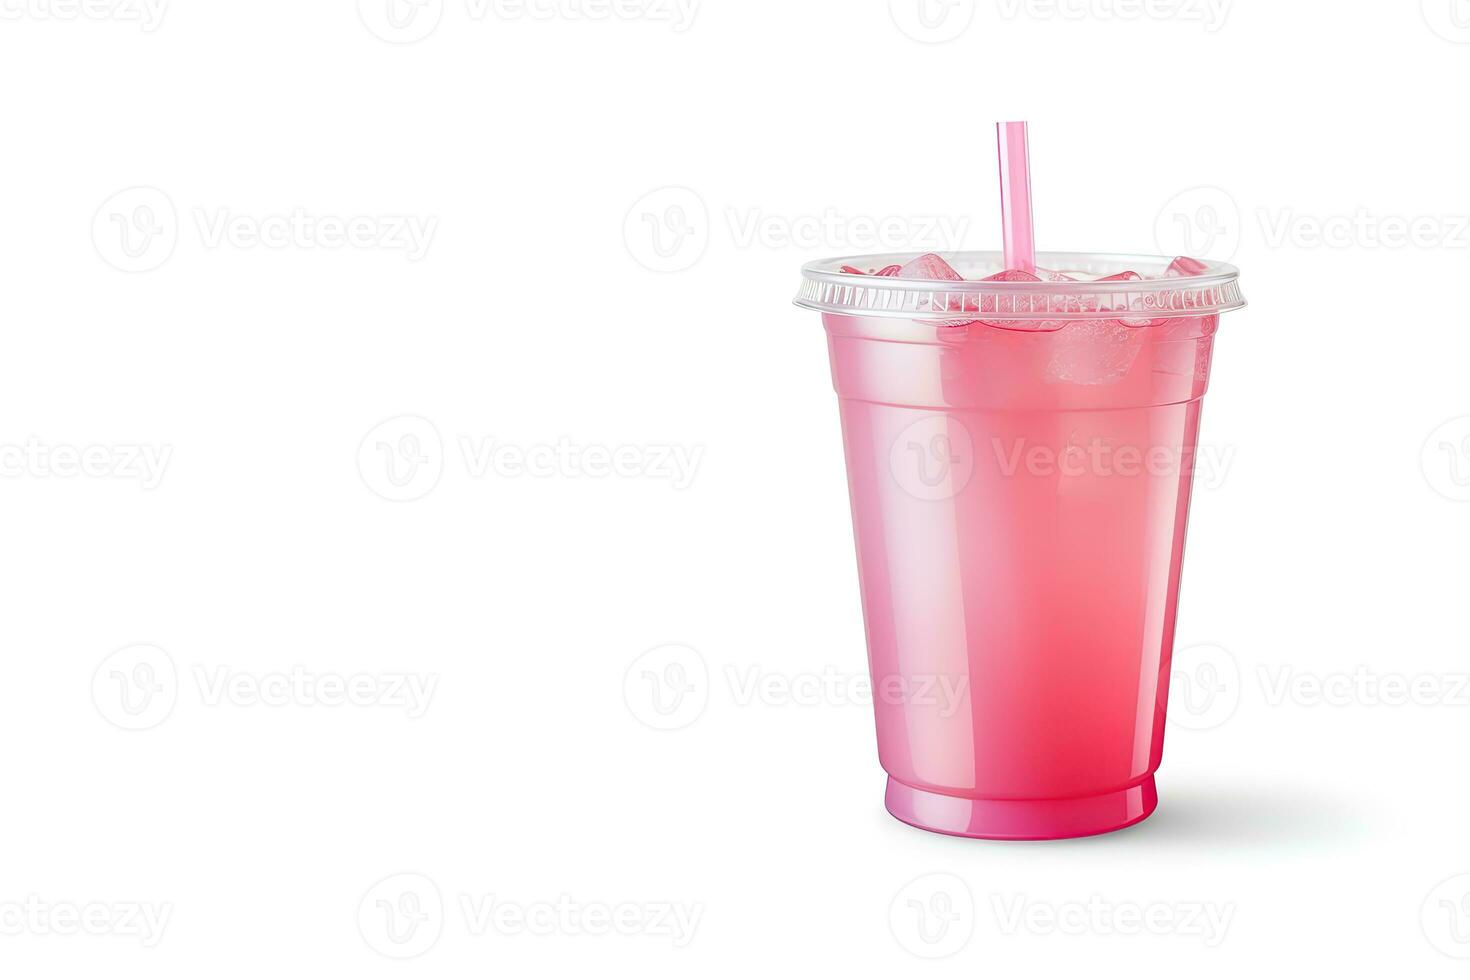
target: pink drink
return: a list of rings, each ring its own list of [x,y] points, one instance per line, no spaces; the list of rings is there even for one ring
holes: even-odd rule
[[[923,281],[839,273],[840,266],[877,269],[911,261],[913,256],[870,256],[809,264],[798,304],[823,311],[844,437],[881,763],[889,775],[886,803],[892,815],[921,828],[966,836],[1007,839],[1069,838],[1119,829],[1143,819],[1154,809],[1194,450],[1219,312],[1242,306],[1234,268],[1217,264],[1174,267],[1164,258],[1041,254],[1036,263],[1082,281],[975,281],[1003,269],[999,255],[968,252],[950,262],[966,281]],[[1143,273],[1144,279],[1095,281],[1127,271]]]

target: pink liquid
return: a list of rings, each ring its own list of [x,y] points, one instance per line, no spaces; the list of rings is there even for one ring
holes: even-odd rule
[[[1175,318],[1136,328],[1112,321],[1073,321],[1049,333],[1009,330],[978,323],[959,327],[824,313],[845,444],[881,762],[890,777],[887,806],[899,819],[945,833],[1013,839],[1068,837],[1113,830],[1145,818],[1156,804],[1153,775],[1161,760],[1168,676],[1201,398],[1206,388],[1216,315]]]

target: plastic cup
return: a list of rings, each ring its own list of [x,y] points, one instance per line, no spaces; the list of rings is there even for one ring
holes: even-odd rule
[[[796,304],[822,312],[843,433],[881,764],[888,775],[886,808],[903,822],[941,833],[995,839],[1050,839],[1100,834],[1144,820],[1157,805],[1154,773],[1160,765],[1179,582],[1201,408],[1219,313],[1244,306],[1233,266],[1206,263],[1199,275],[1165,278],[1169,258],[1041,253],[1037,265],[1088,280],[1132,270],[1146,278],[1132,281],[979,282],[1003,267],[998,253],[961,253],[950,260],[965,282],[881,278],[839,272],[841,265],[870,270],[907,262],[913,255],[860,256],[809,263]]]

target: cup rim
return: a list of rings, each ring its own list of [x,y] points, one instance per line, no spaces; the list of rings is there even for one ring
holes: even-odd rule
[[[947,253],[889,253],[838,257],[813,261],[802,266],[802,284],[794,305],[827,313],[907,318],[919,315],[976,313],[1008,320],[1069,320],[1125,317],[1204,315],[1236,310],[1246,305],[1238,284],[1239,269],[1229,263],[1202,261],[1205,270],[1192,276],[1165,275],[1174,258],[1159,255],[1076,252],[1038,252],[1037,266],[1075,277],[1065,281],[988,281],[980,277],[1004,270],[1003,256],[997,251],[964,251]],[[966,279],[961,280],[905,279],[842,271],[842,266],[874,270],[895,264],[902,265],[924,254],[938,254]],[[1131,270],[1146,278],[1101,282],[1098,278]]]

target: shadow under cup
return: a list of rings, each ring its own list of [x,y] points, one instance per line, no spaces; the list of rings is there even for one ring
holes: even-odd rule
[[[1005,840],[1073,837],[1119,829],[1146,818],[1156,804],[1153,774],[1160,763],[1178,588],[1200,415],[1219,312],[1241,306],[1234,268],[1211,264],[1198,276],[1101,283],[1090,280],[1126,269],[1162,278],[1168,258],[1044,255],[1037,262],[1085,281],[1030,283],[941,282],[881,279],[835,272],[842,263],[863,267],[902,263],[907,256],[862,257],[808,265],[798,304],[823,311],[843,431],[881,763],[889,776],[886,805],[894,817],[927,830]],[[999,270],[999,255],[966,252],[952,264],[969,279]]]

